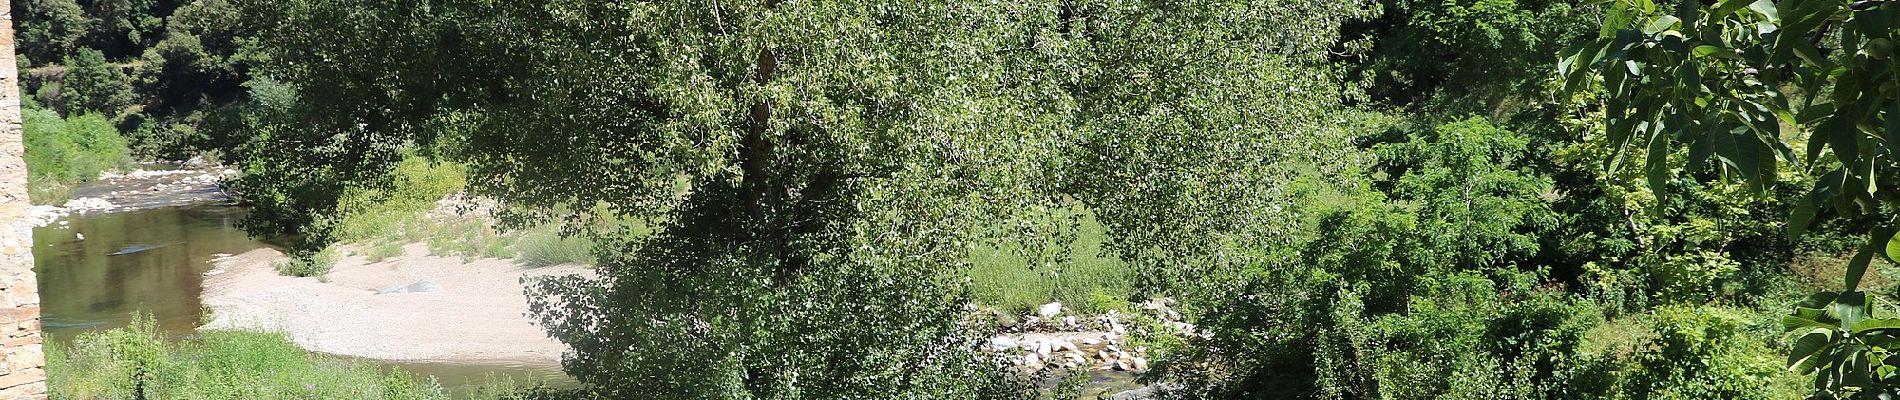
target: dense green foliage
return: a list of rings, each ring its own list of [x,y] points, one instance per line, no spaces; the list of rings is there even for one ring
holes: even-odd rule
[[[1879,309],[1885,288],[1865,287],[1874,255],[1900,256],[1890,213],[1895,202],[1892,189],[1894,136],[1900,129],[1900,102],[1890,60],[1900,6],[1885,3],[1763,0],[1668,4],[1641,1],[1613,3],[1599,37],[1579,42],[1563,55],[1570,88],[1598,85],[1606,88],[1601,105],[1611,150],[1635,146],[1648,156],[1643,168],[1657,197],[1670,195],[1667,183],[1676,168],[1710,170],[1722,177],[1738,179],[1759,190],[1791,179],[1776,168],[1783,163],[1794,164],[1800,173],[1792,178],[1813,183],[1807,194],[1776,211],[1787,216],[1787,234],[1802,238],[1819,217],[1834,214],[1870,225],[1871,237],[1843,269],[1842,287],[1813,294],[1781,320],[1792,343],[1789,368],[1813,376],[1815,398],[1888,396],[1900,383],[1894,366],[1900,359],[1888,357],[1899,321]],[[1670,154],[1686,147],[1688,160],[1678,161]],[[1794,151],[1805,144],[1803,155]]]
[[[179,2],[23,0],[20,50],[36,62],[70,58],[62,76],[42,66],[35,99],[64,112],[113,114],[142,155],[178,159],[204,155],[242,166],[228,186],[255,209],[245,226],[257,235],[296,235],[289,274],[321,274],[338,241],[358,243],[371,259],[401,254],[403,243],[427,242],[432,253],[470,258],[519,255],[525,264],[594,263],[599,278],[559,277],[529,283],[540,323],[572,348],[563,365],[594,394],[610,398],[1014,398],[1036,395],[1024,376],[977,349],[992,330],[971,302],[1015,313],[1053,299],[1085,312],[1123,311],[1147,297],[1173,297],[1191,327],[1134,326],[1135,340],[1159,356],[1143,381],[1167,384],[1179,398],[1787,398],[1807,391],[1783,365],[1787,352],[1874,356],[1887,325],[1854,327],[1862,302],[1802,310],[1803,343],[1782,339],[1771,318],[1823,283],[1789,265],[1839,256],[1879,223],[1889,159],[1881,114],[1894,94],[1872,39],[1817,53],[1762,26],[1882,16],[1888,6],[1827,14],[1818,0],[1721,1],[1666,18],[1655,4],[1489,0],[1440,2],[1074,1],[1012,2],[405,2],[206,0]],[[419,218],[453,192],[497,201],[505,223]],[[1871,258],[1867,251],[1846,266],[1851,301]],[[1880,359],[1847,357],[1830,368],[1874,368]],[[1816,222],[1826,202],[1846,218]],[[1856,26],[1841,37],[1889,32]],[[1813,143],[1807,159],[1784,148]]]
[[[55,112],[37,109],[26,109],[23,113],[23,139],[26,152],[30,201],[37,204],[62,202],[73,185],[98,178],[103,171],[129,169],[133,162],[127,142],[105,118],[90,114],[63,119]]]

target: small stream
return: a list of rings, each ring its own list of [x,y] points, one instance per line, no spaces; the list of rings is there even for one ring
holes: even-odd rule
[[[127,326],[136,311],[149,313],[163,333],[181,338],[193,335],[204,311],[200,302],[203,274],[211,268],[210,260],[221,254],[237,254],[269,245],[249,238],[237,224],[246,212],[243,208],[200,203],[105,213],[74,214],[34,230],[34,255],[41,296],[44,335],[54,343],[67,343],[83,332]],[[504,376],[519,382],[572,381],[559,371],[543,366],[469,365],[442,363],[411,363],[365,360],[384,366],[436,377],[452,394],[459,394],[494,376]]]

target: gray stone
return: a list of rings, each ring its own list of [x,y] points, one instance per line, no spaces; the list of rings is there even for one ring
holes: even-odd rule
[[[1062,303],[1058,302],[1053,302],[1045,304],[1038,307],[1038,315],[1043,319],[1051,319],[1061,314],[1063,307]]]
[[[1018,347],[1018,342],[1016,339],[1006,336],[997,336],[989,340],[989,346],[994,351],[1000,352],[1012,350]]]
[[[378,291],[377,294],[414,293],[436,292],[441,290],[441,286],[431,281],[426,280],[422,280],[411,284],[390,287]]]

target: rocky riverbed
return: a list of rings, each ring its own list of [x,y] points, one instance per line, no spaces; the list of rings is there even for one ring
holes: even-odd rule
[[[1044,385],[1053,385],[1058,378],[1071,372],[1084,372],[1090,376],[1089,398],[1136,399],[1151,398],[1156,390],[1136,384],[1135,377],[1150,370],[1150,361],[1161,354],[1141,344],[1137,337],[1173,336],[1181,337],[1204,335],[1195,326],[1184,321],[1180,313],[1172,309],[1173,301],[1164,297],[1141,302],[1131,314],[1113,310],[1094,316],[1077,315],[1060,303],[1043,304],[1027,315],[1018,316],[990,314],[990,318],[1003,321],[1002,332],[988,339],[983,350],[1016,366],[1021,373],[1052,377]]]
[[[225,202],[231,200],[217,184],[226,177],[235,174],[235,170],[215,165],[193,164],[174,165],[168,164],[146,164],[144,169],[125,172],[108,172],[95,181],[83,186],[73,193],[73,198],[59,205],[40,205],[31,207],[15,228],[28,230],[32,228],[52,224],[69,214],[102,213]]]

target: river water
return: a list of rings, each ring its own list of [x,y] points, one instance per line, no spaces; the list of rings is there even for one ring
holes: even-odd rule
[[[236,254],[269,245],[249,238],[237,225],[245,212],[244,208],[204,204],[104,213],[75,214],[34,231],[35,269],[39,280],[45,336],[56,343],[66,343],[82,332],[126,326],[137,311],[151,314],[161,331],[178,339],[192,336],[204,312],[200,301],[202,274],[212,267],[208,261],[220,254]],[[459,394],[493,376],[506,376],[518,382],[549,381],[572,381],[558,371],[546,367],[408,363],[370,361],[384,366],[436,377],[453,394]]]

